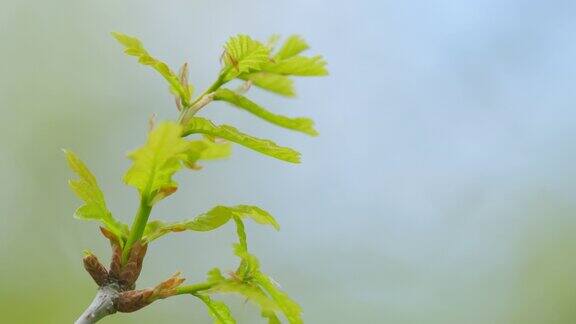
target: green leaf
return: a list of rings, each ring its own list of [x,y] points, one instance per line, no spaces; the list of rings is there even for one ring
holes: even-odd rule
[[[212,286],[208,293],[236,293],[242,295],[250,301],[257,305],[263,310],[269,312],[273,312],[276,310],[280,310],[276,303],[265,294],[260,287],[240,280],[240,278],[234,278],[227,279],[222,276],[221,272],[217,267],[208,272],[208,281]]]
[[[278,318],[275,314],[274,312],[268,311],[263,311],[261,315],[263,317],[268,319],[268,324],[281,324],[280,320]]]
[[[236,322],[232,316],[230,311],[228,307],[223,302],[219,301],[212,300],[209,296],[200,294],[195,294],[193,295],[202,300],[205,303],[209,310],[210,315],[215,319],[215,324],[235,324]]]
[[[240,279],[243,282],[248,282],[252,280],[253,275],[259,271],[260,266],[257,257],[253,255],[248,252],[247,240],[244,225],[242,221],[239,217],[234,217],[237,233],[239,239],[239,243],[234,245],[235,254],[242,260],[240,264],[235,272],[236,277]]]
[[[280,310],[279,306],[271,299],[257,286],[252,285],[238,281],[234,279],[228,279],[215,285],[210,291],[214,293],[235,293],[239,294],[243,296],[250,301],[259,306],[262,310],[267,311],[272,311]]]
[[[196,163],[200,160],[211,160],[227,158],[231,155],[231,144],[226,142],[227,143],[218,143],[210,139],[205,137],[204,139],[191,141],[190,140],[188,150],[185,152],[186,154],[185,164],[189,167],[194,169],[198,167]]]
[[[234,217],[237,229],[237,233],[239,238],[239,243],[235,245],[235,254],[240,257],[241,262],[235,273],[235,277],[241,282],[252,287],[257,287],[271,297],[275,304],[284,314],[291,324],[299,324],[303,323],[301,316],[301,309],[298,304],[288,297],[288,295],[279,289],[275,283],[266,275],[261,273],[258,258],[248,252],[246,236],[243,221],[238,217]],[[275,317],[274,313],[269,311],[269,309],[263,309],[263,312],[269,315],[271,314]],[[273,323],[274,318],[269,317],[271,322]]]
[[[228,81],[243,73],[251,72],[260,70],[262,64],[269,60],[269,50],[266,46],[259,42],[254,40],[246,35],[237,35],[237,36],[230,38],[225,45],[224,60],[225,65],[222,73],[224,73],[224,81]]]
[[[230,279],[224,278],[219,269],[212,269],[209,273],[208,281],[212,286],[209,293],[237,293],[241,294],[251,301],[260,306],[262,312],[262,316],[268,319],[270,324],[276,324],[281,323],[275,313],[277,311],[281,311],[291,324],[302,324],[301,313],[301,307],[296,303],[277,287],[274,281],[260,271],[259,262],[257,258],[248,252],[246,236],[243,222],[240,217],[234,216],[239,239],[239,243],[235,245],[235,254],[241,258],[241,262],[237,270],[232,274]]]
[[[217,268],[212,268],[208,273],[207,272],[208,276],[207,282],[212,284],[221,282],[222,281],[226,280],[219,269]]]
[[[233,207],[219,206],[215,207],[191,220],[173,223],[168,223],[158,220],[152,221],[147,224],[144,232],[143,239],[148,242],[152,241],[170,232],[179,232],[188,230],[204,232],[216,229],[224,225],[233,217],[244,218],[248,217],[260,224],[266,225],[270,225],[279,231],[279,225],[275,219],[267,212],[259,207],[246,205],[231,206]]]
[[[268,63],[261,67],[263,71],[284,75],[307,76],[324,76],[329,74],[326,68],[326,61],[320,56],[309,57],[301,56],[294,56],[287,59]]]
[[[287,294],[280,290],[277,286],[269,277],[259,271],[255,276],[254,279],[271,297],[282,311],[288,320],[292,324],[299,324],[303,323],[301,316],[302,311],[299,305],[290,298]]]
[[[190,101],[192,88],[186,84],[185,86],[180,82],[180,78],[171,70],[167,64],[151,56],[144,47],[142,43],[138,38],[130,36],[117,32],[113,32],[112,35],[119,43],[123,45],[125,49],[124,52],[128,55],[138,57],[138,62],[144,65],[150,66],[162,75],[169,84],[172,92],[180,97],[185,105],[188,106]]]
[[[104,196],[99,186],[95,177],[81,160],[71,151],[67,150],[63,150],[65,154],[70,169],[78,175],[79,179],[69,181],[69,185],[78,197],[84,201],[84,205],[80,206],[76,211],[74,216],[79,219],[90,220],[97,220],[103,223],[106,228],[118,237],[121,243],[128,234],[128,226],[115,219],[107,207]]]
[[[308,118],[300,117],[292,118],[281,115],[275,114],[265,109],[247,98],[232,91],[231,90],[222,88],[216,91],[214,96],[214,100],[225,101],[237,107],[247,111],[271,123],[281,127],[301,132],[313,136],[319,135],[314,128],[314,121]]]
[[[310,48],[303,38],[297,35],[293,35],[288,37],[274,58],[280,60],[286,59],[295,56]]]
[[[251,81],[253,85],[263,89],[283,96],[290,97],[294,97],[295,95],[294,83],[292,79],[284,75],[277,74],[265,72],[254,72],[256,73],[244,74],[239,76],[242,80]]]
[[[127,184],[137,188],[143,197],[149,200],[150,205],[151,204],[176,191],[177,185],[172,179],[173,174],[181,168],[181,160],[186,159],[186,152],[189,146],[188,142],[181,138],[182,128],[178,124],[171,122],[165,122],[158,125],[155,129],[150,132],[146,144],[128,155],[133,161],[132,165],[125,175],[124,180]]]
[[[236,229],[239,240],[239,243],[235,245],[235,254],[239,256],[240,258],[244,259],[247,255],[248,253],[247,240],[244,223],[242,221],[239,217],[233,217],[234,221],[236,225]]]
[[[277,144],[269,140],[261,139],[243,133],[231,126],[225,125],[217,126],[207,119],[199,117],[192,117],[185,127],[183,135],[185,136],[196,133],[222,138],[241,145],[269,156],[289,162],[296,163],[300,163],[300,153],[290,148],[278,146]]]

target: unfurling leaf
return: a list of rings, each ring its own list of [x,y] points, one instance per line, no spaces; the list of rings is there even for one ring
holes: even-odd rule
[[[194,169],[198,167],[196,163],[201,160],[211,160],[227,158],[231,155],[231,144],[227,142],[221,143],[217,142],[205,137],[204,139],[191,141],[190,140],[188,149],[186,152],[186,158],[184,161],[187,166]]]
[[[298,304],[288,297],[288,295],[279,289],[273,280],[260,271],[259,261],[256,256],[248,252],[246,236],[243,223],[240,218],[235,217],[237,232],[239,239],[239,243],[235,245],[235,254],[241,259],[241,263],[235,273],[236,278],[245,285],[253,287],[258,287],[259,291],[268,296],[273,300],[275,307],[281,310],[291,324],[302,324],[301,313],[301,309]],[[262,308],[263,314],[266,314],[272,324],[274,322],[275,316],[273,310]]]
[[[160,124],[153,130],[149,134],[146,144],[128,155],[133,161],[132,165],[125,175],[124,180],[127,184],[137,188],[143,197],[147,199],[150,205],[174,192],[178,186],[172,179],[172,175],[181,168],[181,160],[186,159],[186,152],[189,146],[188,142],[181,138],[182,131],[182,127],[175,123],[169,122],[165,122]]]
[[[267,63],[261,67],[262,71],[284,75],[305,76],[324,76],[329,74],[326,68],[326,61],[320,56],[309,57],[303,56],[295,56],[285,59]]]
[[[239,205],[234,207],[218,206],[213,208],[207,212],[198,216],[194,219],[181,222],[172,223],[168,223],[158,220],[152,221],[147,224],[144,232],[143,239],[148,242],[152,241],[170,232],[179,232],[189,230],[202,232],[216,229],[227,223],[231,218],[235,217],[244,218],[248,217],[260,224],[270,225],[279,231],[279,225],[273,217],[267,211],[255,206]]]
[[[208,273],[208,281],[212,287],[209,291],[209,293],[236,293],[241,295],[258,306],[264,311],[272,313],[277,310],[280,310],[273,300],[268,297],[258,286],[243,282],[236,278],[228,278],[223,277],[219,269],[215,268]]]
[[[289,36],[280,49],[274,57],[275,59],[280,60],[286,59],[297,55],[309,48],[308,44],[306,43],[304,39],[297,35]]]
[[[290,298],[287,294],[280,290],[277,286],[269,277],[259,271],[256,275],[255,273],[254,281],[258,283],[261,288],[273,299],[291,324],[302,324],[303,322],[301,315],[302,310],[299,305]]]
[[[138,62],[144,65],[150,66],[162,75],[169,84],[171,91],[180,97],[185,105],[188,106],[191,98],[191,89],[186,82],[185,86],[181,82],[179,77],[171,70],[167,64],[153,57],[148,53],[139,39],[117,32],[113,32],[112,35],[119,43],[123,45],[125,49],[124,52],[128,55],[138,57]]]
[[[104,196],[99,186],[95,177],[86,166],[72,151],[64,150],[65,155],[70,169],[78,175],[79,179],[69,181],[69,185],[78,197],[84,201],[84,205],[80,206],[75,212],[74,216],[79,219],[92,220],[97,220],[103,223],[104,226],[118,238],[119,242],[123,242],[128,234],[128,226],[115,219],[107,207]]]
[[[214,99],[215,100],[225,101],[239,108],[247,111],[271,123],[279,126],[285,128],[301,132],[313,136],[319,135],[314,128],[314,121],[308,118],[302,117],[291,118],[281,115],[275,114],[258,105],[249,99],[230,90],[222,88],[215,92]]]
[[[233,279],[228,279],[214,286],[211,290],[211,292],[218,293],[235,293],[241,295],[253,303],[259,306],[262,310],[269,311],[275,311],[280,310],[278,306],[274,301],[270,298],[257,286],[252,285],[240,282]]]
[[[228,307],[223,302],[219,301],[212,300],[209,296],[201,294],[193,294],[204,302],[208,308],[210,314],[215,320],[215,324],[235,324],[236,322],[232,316],[230,311]]]
[[[259,262],[256,256],[253,255],[248,252],[247,240],[245,232],[245,228],[243,222],[239,217],[235,217],[234,219],[236,226],[237,234],[239,239],[239,243],[234,245],[235,254],[242,260],[236,271],[234,275],[243,282],[247,282],[251,280],[254,274],[259,271]]]
[[[228,81],[243,73],[251,72],[260,70],[261,65],[269,60],[269,50],[266,46],[259,42],[254,40],[246,35],[237,35],[237,36],[230,38],[225,45],[224,60],[225,65],[223,69],[224,77],[224,81]]]
[[[278,74],[263,72],[254,72],[256,73],[244,74],[240,75],[239,78],[246,81],[250,81],[254,85],[265,90],[287,97],[295,97],[294,81],[287,76]]]
[[[209,120],[199,117],[192,117],[186,125],[185,124],[183,135],[186,136],[192,134],[202,134],[222,138],[275,158],[289,162],[296,163],[300,163],[300,153],[290,148],[278,146],[277,144],[269,140],[261,139],[242,133],[232,126],[224,125],[217,126]]]

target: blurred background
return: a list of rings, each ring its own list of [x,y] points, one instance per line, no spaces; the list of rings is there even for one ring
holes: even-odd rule
[[[230,35],[243,32],[263,40],[273,33],[303,35],[312,46],[312,54],[324,54],[329,63],[330,77],[297,80],[298,99],[282,99],[255,89],[250,95],[260,104],[284,115],[308,115],[316,120],[321,137],[310,138],[273,127],[223,104],[214,104],[202,114],[302,151],[303,165],[290,165],[237,147],[231,160],[206,163],[203,171],[179,173],[180,191],[154,210],[152,217],[176,220],[192,217],[216,204],[257,204],[272,212],[283,226],[279,233],[249,223],[247,230],[251,247],[269,273],[303,306],[306,323],[576,323],[576,107],[576,3],[572,1],[471,0],[399,1],[256,0],[234,1],[70,1],[0,0],[0,321],[4,323],[71,323],[91,300],[96,288],[81,266],[82,250],[91,249],[105,261],[109,256],[108,244],[97,232],[97,224],[74,220],[71,215],[79,203],[67,187],[68,171],[60,148],[71,148],[94,170],[115,216],[128,222],[137,207],[136,191],[123,185],[120,179],[130,164],[124,155],[144,142],[148,117],[155,112],[159,119],[175,119],[176,111],[164,80],[125,55],[108,32],[119,31],[140,37],[150,52],[176,68],[185,61],[190,63],[191,79],[198,90],[207,87],[217,75],[222,45]],[[181,269],[190,282],[200,281],[211,267],[231,269],[237,264],[230,245],[235,241],[233,225],[212,233],[174,235],[161,239],[149,251],[139,285],[150,286]],[[105,319],[101,323],[210,323],[203,304],[184,296],[159,302],[134,314],[120,314]],[[262,323],[257,310],[238,297],[227,298],[239,323]]]

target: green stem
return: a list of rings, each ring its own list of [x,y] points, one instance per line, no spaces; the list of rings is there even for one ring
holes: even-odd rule
[[[188,294],[194,294],[201,291],[207,290],[212,288],[216,284],[210,283],[198,283],[200,284],[196,284],[185,286],[183,286],[176,288],[176,293],[177,295]]]
[[[122,264],[126,263],[130,254],[130,251],[135,242],[141,239],[144,232],[145,227],[151,212],[152,207],[149,203],[147,197],[142,197],[139,208],[132,224],[129,236],[123,250],[122,259]]]
[[[190,113],[190,109],[192,109],[197,104],[207,95],[217,90],[223,85],[230,80],[225,80],[225,77],[228,72],[230,68],[225,68],[220,74],[217,80],[207,89],[192,102],[189,106],[184,108],[181,112],[179,116],[178,121],[180,123],[184,122],[186,118],[193,117],[191,116],[186,116]]]

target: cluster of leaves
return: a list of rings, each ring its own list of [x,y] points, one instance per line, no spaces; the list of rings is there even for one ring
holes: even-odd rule
[[[276,94],[288,97],[295,96],[293,76],[322,76],[327,74],[325,61],[319,56],[303,56],[302,52],[308,49],[307,43],[299,36],[289,36],[279,49],[275,50],[278,37],[274,36],[265,44],[244,35],[233,36],[225,45],[222,57],[222,68],[216,81],[205,91],[194,99],[193,88],[188,81],[188,67],[185,63],[177,74],[165,63],[151,56],[138,39],[124,34],[112,33],[117,41],[123,45],[126,54],[137,57],[140,63],[151,67],[162,75],[169,85],[171,92],[175,97],[180,116],[176,122],[166,121],[153,126],[145,144],[129,154],[132,164],[124,177],[124,182],[138,190],[140,197],[140,206],[130,227],[115,219],[107,207],[103,193],[99,188],[95,177],[78,157],[70,151],[64,151],[69,165],[79,178],[70,182],[71,188],[85,203],[76,210],[75,216],[80,219],[97,220],[114,236],[120,247],[125,262],[135,244],[147,244],[169,233],[185,231],[212,231],[232,221],[236,224],[239,241],[235,246],[235,253],[240,259],[240,266],[226,277],[219,269],[213,269],[204,283],[187,286],[179,286],[181,281],[171,287],[170,294],[163,293],[162,298],[176,294],[191,294],[204,302],[217,323],[236,323],[226,305],[211,298],[212,294],[227,293],[240,294],[260,307],[263,316],[271,323],[281,323],[278,314],[282,313],[289,323],[302,323],[300,307],[276,286],[274,281],[260,270],[258,259],[249,253],[243,220],[248,218],[260,224],[270,225],[278,231],[279,225],[269,213],[259,207],[246,205],[230,206],[218,206],[192,219],[173,223],[148,219],[153,206],[176,191],[178,185],[173,179],[174,174],[183,168],[200,169],[199,162],[229,157],[232,143],[238,144],[263,154],[292,163],[300,163],[300,154],[291,148],[279,146],[271,140],[258,138],[244,133],[229,125],[218,125],[207,119],[195,116],[198,111],[212,101],[222,101],[278,126],[313,136],[317,135],[312,119],[302,117],[293,118],[273,113],[246,97],[244,93],[253,85]],[[233,79],[243,81],[243,87],[239,92],[222,87]],[[195,134],[199,138],[189,138]]]

